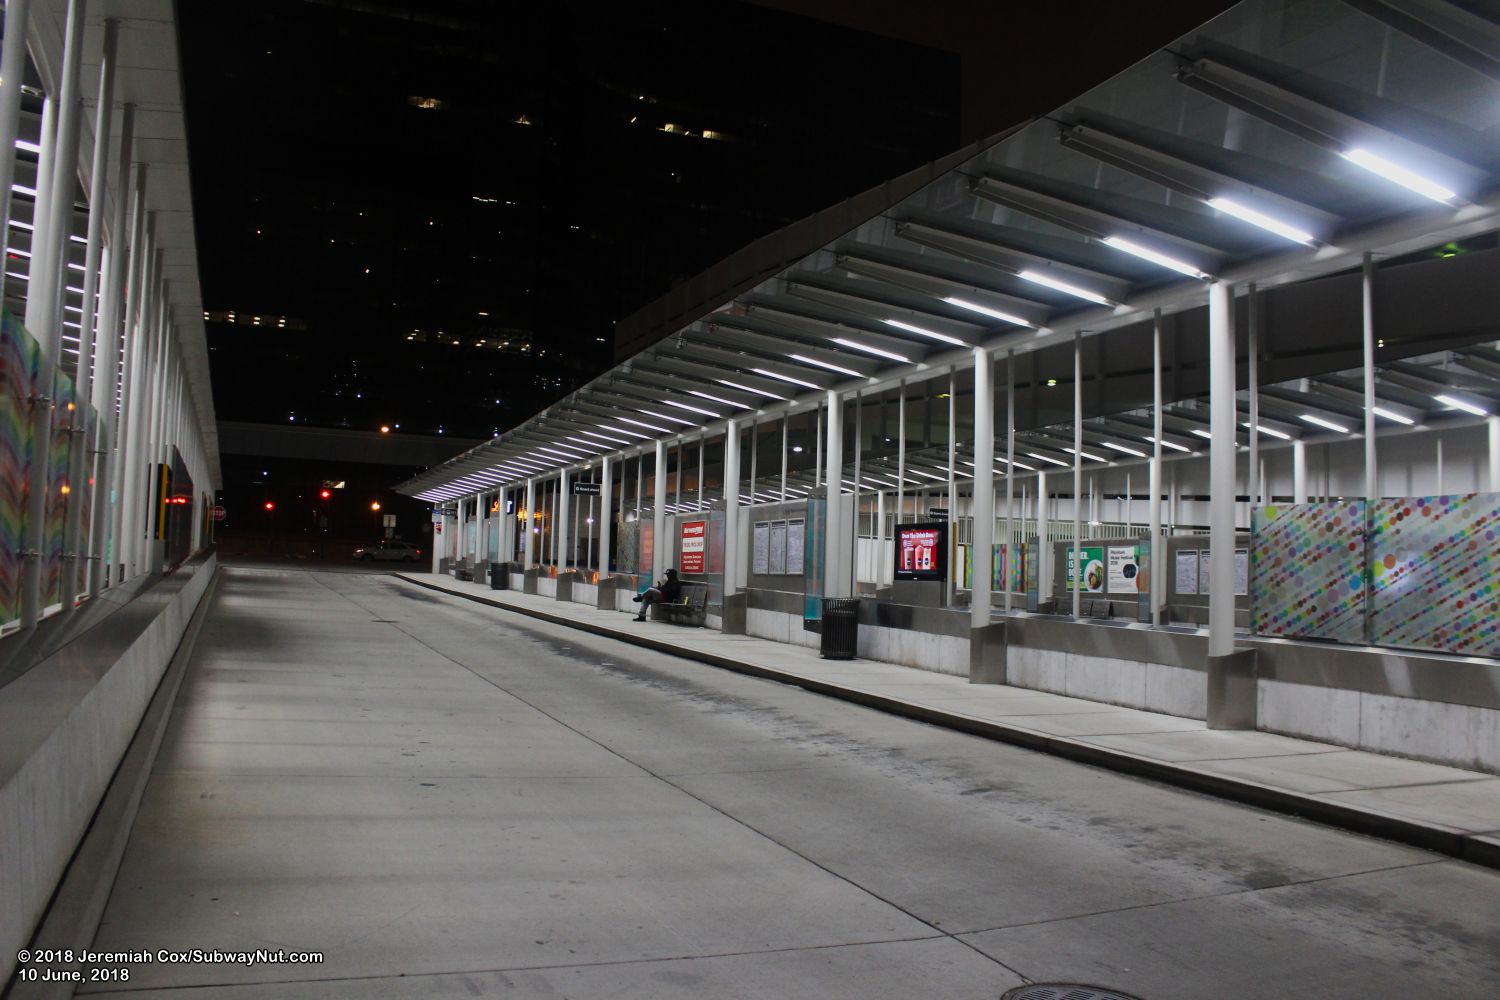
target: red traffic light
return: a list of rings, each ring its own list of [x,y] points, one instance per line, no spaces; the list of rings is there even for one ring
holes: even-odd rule
[[[326,500],[331,497],[331,491],[328,489],[322,489],[319,494],[320,498]]]
[[[267,500],[263,505],[264,509],[267,511],[273,511],[275,507],[275,502]]]

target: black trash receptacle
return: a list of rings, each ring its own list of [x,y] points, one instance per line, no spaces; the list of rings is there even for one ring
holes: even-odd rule
[[[491,590],[509,590],[509,564],[492,562],[489,566],[489,581]]]
[[[824,598],[822,604],[821,656],[828,659],[854,659],[857,651],[858,598]]]

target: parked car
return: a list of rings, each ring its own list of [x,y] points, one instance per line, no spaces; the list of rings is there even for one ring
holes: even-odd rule
[[[389,561],[417,562],[422,554],[421,550],[400,539],[391,539],[377,542],[354,550],[353,558],[364,561],[374,561],[378,560]]]

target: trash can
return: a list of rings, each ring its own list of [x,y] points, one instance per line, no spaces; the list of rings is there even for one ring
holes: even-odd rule
[[[824,598],[822,604],[821,656],[827,659],[854,659],[857,651],[858,598]]]
[[[489,581],[491,590],[509,590],[509,563],[491,562],[489,566]]]

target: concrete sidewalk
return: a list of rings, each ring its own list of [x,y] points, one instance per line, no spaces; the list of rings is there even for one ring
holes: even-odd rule
[[[406,582],[482,604],[743,673],[772,679],[914,719],[1421,847],[1500,869],[1500,777],[1261,732],[1208,730],[1203,722],[1002,685],[972,685],[962,678],[868,660],[826,661],[814,650],[770,640],[656,623],[636,623],[629,615],[429,574],[395,574]]]

